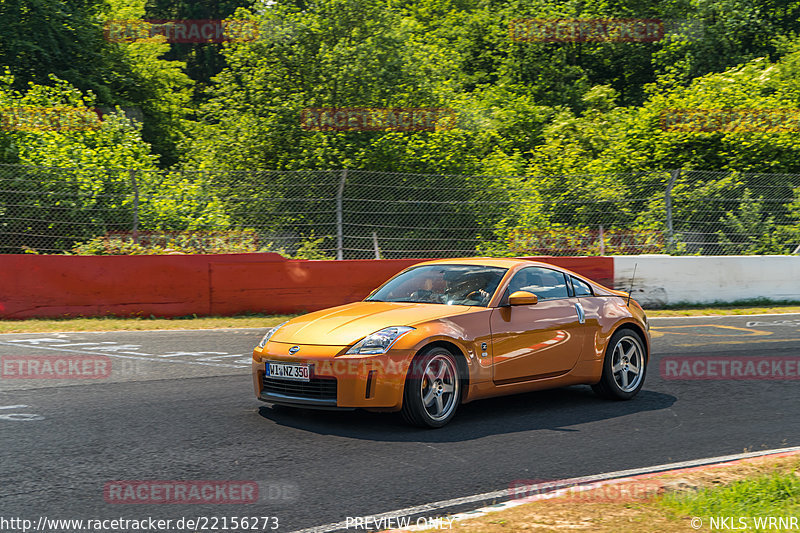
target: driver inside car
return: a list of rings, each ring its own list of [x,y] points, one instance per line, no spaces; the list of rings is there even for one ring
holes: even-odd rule
[[[445,292],[447,303],[452,303],[456,304],[469,302],[470,304],[485,305],[492,294],[487,291],[488,286],[491,281],[489,277],[481,273],[471,272],[466,273],[452,272],[445,273],[444,279],[447,284]]]

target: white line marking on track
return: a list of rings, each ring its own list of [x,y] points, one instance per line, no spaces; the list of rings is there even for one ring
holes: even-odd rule
[[[59,338],[40,337],[39,338],[23,339],[16,339],[7,341],[10,343],[28,343],[32,345],[37,345],[41,343],[62,343],[67,342],[63,339]],[[21,344],[13,344],[12,345],[18,346]]]
[[[57,345],[60,347],[64,347],[71,346],[69,347],[80,346],[92,346],[100,344],[110,344],[107,342],[103,343],[93,342],[84,342],[82,343],[73,343],[61,344]],[[22,342],[22,340],[11,340],[13,341],[8,341],[11,342]]]
[[[190,356],[209,355],[223,355],[228,352],[198,351],[194,352],[190,351],[180,351],[178,352],[168,352],[164,354],[159,355],[156,357],[163,358],[177,357],[186,355]]]
[[[198,361],[174,359],[165,359],[150,357],[143,357],[128,355],[122,355],[115,353],[101,353],[103,355],[125,359],[170,363],[193,364],[198,365],[222,367],[237,368],[244,368],[243,364],[234,364],[203,362]],[[93,355],[99,355],[96,351],[91,351],[59,348],[58,346],[46,346],[32,345],[27,347],[33,349],[48,350],[52,351],[65,352]],[[21,345],[8,342],[0,341],[0,345],[19,347]]]
[[[42,416],[37,414],[23,413],[11,413],[9,414],[4,414],[0,415],[0,420],[17,421],[33,421],[42,420],[45,418]]]
[[[230,354],[226,355],[218,355],[210,357],[197,359],[197,361],[214,361],[219,359],[228,358],[251,358],[251,354]]]
[[[0,420],[15,421],[31,421],[42,420],[45,418],[42,416],[37,414],[25,413],[11,413],[7,414],[0,414]],[[25,408],[29,406],[25,405],[10,405],[8,406],[0,406],[0,410],[9,409]]]
[[[775,454],[800,451],[800,446],[787,448],[767,450],[693,460],[618,471],[561,480],[547,483],[555,488],[571,485],[584,484],[599,481],[632,476],[727,462],[736,460]],[[511,497],[510,488],[490,492],[430,503],[368,516],[372,519],[382,519],[395,518],[433,512],[462,505],[500,499],[507,500]],[[346,529],[347,521],[336,522],[295,531],[291,533],[330,533]],[[473,511],[471,516],[476,516],[478,511]]]
[[[746,327],[765,326],[779,326],[796,327],[800,327],[800,320],[775,320],[771,322],[749,321],[746,323]]]

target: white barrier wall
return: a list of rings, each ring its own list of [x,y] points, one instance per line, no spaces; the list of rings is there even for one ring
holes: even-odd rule
[[[629,291],[631,287],[631,278],[636,264],[636,273],[631,295],[645,307],[656,308],[661,306],[688,303],[732,302],[760,298],[764,298],[776,301],[787,300],[800,301],[800,256],[686,256],[641,255],[637,256],[614,256],[614,269],[615,289]]]

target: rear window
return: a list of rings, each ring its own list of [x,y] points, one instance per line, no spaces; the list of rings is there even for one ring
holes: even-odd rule
[[[571,279],[574,291],[576,297],[587,296],[592,296],[593,292],[591,286],[585,282],[575,277],[571,277]]]

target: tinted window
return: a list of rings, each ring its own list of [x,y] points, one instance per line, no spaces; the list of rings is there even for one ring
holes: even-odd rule
[[[426,303],[477,306],[487,306],[491,298],[508,269],[475,265],[447,265],[432,265],[413,268],[397,275],[366,300],[371,301]]]
[[[579,279],[575,277],[571,277],[571,279],[575,294],[576,297],[585,296],[592,296],[593,294],[592,290],[590,285]]]
[[[528,267],[515,274],[509,285],[509,294],[521,290],[527,291],[537,295],[540,300],[563,298],[568,298],[568,291],[565,278],[562,273],[549,269],[538,267]]]

